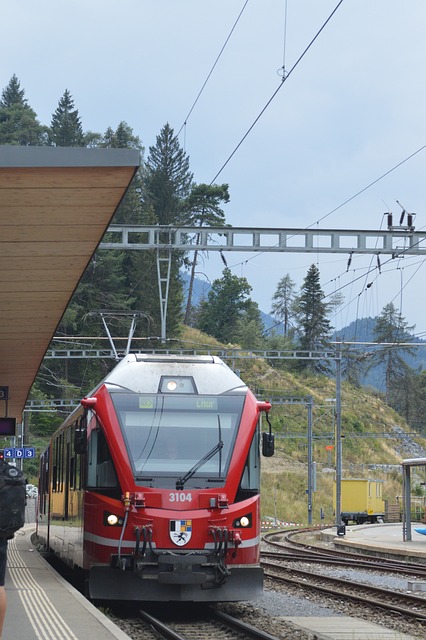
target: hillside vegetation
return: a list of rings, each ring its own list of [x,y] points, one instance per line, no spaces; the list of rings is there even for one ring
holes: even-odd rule
[[[380,393],[371,389],[354,387],[343,381],[341,388],[342,478],[368,478],[384,480],[384,498],[392,505],[402,493],[402,475],[401,462],[404,458],[426,456],[426,439],[412,433],[402,417],[385,404]],[[335,378],[322,375],[296,374],[286,369],[290,365],[277,361],[266,362],[263,358],[239,358],[227,362],[254,392],[260,400],[267,400],[275,396],[304,398],[311,397],[313,404],[313,456],[317,469],[317,490],[313,498],[313,523],[321,523],[320,514],[322,509],[325,523],[335,522],[332,503],[335,463],[334,450],[325,449],[334,444],[335,434],[334,400],[336,395]],[[276,442],[274,458],[262,458],[262,516],[275,518],[287,522],[307,524],[307,472],[308,444],[307,435],[308,413],[306,404],[278,404],[274,402],[270,415]],[[199,354],[211,350],[238,347],[238,345],[225,345],[195,329],[185,327],[180,340],[170,345],[170,348],[196,349]],[[34,435],[30,425],[30,443],[41,454],[49,438]],[[417,476],[414,470],[412,481],[413,489],[418,496],[424,495],[424,477]],[[37,460],[25,462],[30,482],[36,482]],[[54,413],[44,418],[50,422],[52,432],[59,421]],[[110,368],[115,365],[112,361],[104,365]]]
[[[385,404],[380,393],[363,387],[357,388],[343,381],[341,389],[342,473],[342,478],[368,478],[383,480],[384,499],[394,504],[397,496],[402,496],[402,474],[401,461],[406,458],[426,455],[426,439],[413,434],[402,417]],[[336,385],[334,377],[301,375],[273,367],[262,359],[240,359],[227,364],[235,367],[243,380],[257,395],[260,400],[267,400],[273,396],[313,397],[313,457],[317,467],[317,489],[313,499],[313,523],[321,523],[320,513],[322,508],[326,524],[335,521],[332,502],[335,464],[334,451],[325,448],[334,444],[334,399],[336,395]],[[276,444],[274,458],[262,458],[262,517],[273,517],[286,522],[307,523],[307,407],[303,404],[274,404],[270,413]],[[218,342],[194,329],[186,329],[183,338],[186,347],[200,349],[204,346],[223,348]],[[414,472],[412,480],[413,491],[420,496],[424,494],[423,479]]]

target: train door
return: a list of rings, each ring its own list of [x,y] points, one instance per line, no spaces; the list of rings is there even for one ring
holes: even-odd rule
[[[37,535],[43,541],[46,551],[49,547],[49,527],[50,495],[50,483],[49,479],[50,457],[51,451],[49,446],[41,456],[40,460],[39,483],[37,514]]]
[[[69,517],[69,504],[70,482],[70,430],[69,428],[66,434],[65,451],[65,470],[64,468],[65,475],[64,498],[64,521],[68,521]]]

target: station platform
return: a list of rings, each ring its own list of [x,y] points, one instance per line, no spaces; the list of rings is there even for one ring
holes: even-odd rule
[[[332,541],[337,548],[356,548],[371,553],[384,554],[390,557],[394,556],[403,559],[410,559],[418,561],[422,559],[426,560],[426,535],[418,533],[414,530],[417,525],[412,525],[412,540],[408,541],[403,541],[403,530],[402,523],[385,523],[381,524],[346,525],[344,536],[337,536],[335,527],[321,531],[321,538],[324,540]]]
[[[35,524],[26,524],[24,528],[18,531],[13,540],[8,541],[8,559],[5,585],[8,603],[3,631],[2,640],[86,640],[90,638],[98,638],[104,640],[130,640],[128,636],[99,611],[76,590],[57,574],[31,544],[31,536],[35,531]]]
[[[398,632],[366,621],[361,619],[344,616],[326,617],[289,617],[284,619],[307,632],[312,633],[312,637],[318,640],[419,640],[413,636]]]
[[[345,526],[345,536],[337,536],[336,526],[321,530],[321,540],[334,543],[335,547],[349,550],[354,548],[374,554],[404,559],[410,558],[414,561],[424,558],[426,570],[426,536],[414,531],[414,525],[412,529],[412,540],[408,542],[403,540],[403,531],[401,522],[394,524],[378,524],[352,525]],[[358,618],[335,615],[337,616],[311,617],[285,617],[284,619],[299,628],[311,633],[319,640],[414,640],[413,636],[389,629]]]
[[[8,563],[6,577],[6,589],[8,605],[2,640],[84,640],[94,637],[104,640],[131,640],[128,636],[55,572],[54,570],[34,548],[30,539],[35,530],[35,523],[30,523],[15,534],[15,538],[8,543]],[[319,640],[412,640],[412,636],[387,629],[360,619],[336,615],[323,617],[282,617],[290,623],[310,633]],[[413,533],[413,540],[408,543],[402,543],[402,525],[362,525],[355,527],[347,527],[345,539],[337,538],[335,529],[323,530],[322,534],[332,537],[338,544],[362,546],[369,545],[374,548],[394,548],[401,554],[407,544],[411,556],[413,549],[426,558],[426,536]]]

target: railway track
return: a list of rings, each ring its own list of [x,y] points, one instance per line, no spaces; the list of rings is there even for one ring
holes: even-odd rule
[[[347,599],[371,607],[378,608],[416,622],[421,621],[426,625],[426,599],[422,597],[393,591],[386,589],[344,579],[332,577],[321,574],[314,574],[310,571],[285,567],[272,563],[261,562],[265,572],[265,576],[275,582],[288,583],[307,589],[315,590],[340,599]]]
[[[166,640],[243,640],[249,638],[253,640],[278,640],[277,637],[250,625],[213,607],[208,607],[200,614],[189,613],[183,617],[174,613],[159,617],[155,616],[150,612],[143,610],[139,610],[138,614],[142,620],[162,638]]]
[[[280,551],[263,550],[261,556],[261,563],[265,571],[265,577],[274,584],[290,585],[340,601],[351,602],[358,606],[387,615],[391,614],[393,618],[421,628],[426,627],[426,598],[424,594],[420,595],[405,592],[404,587],[385,588],[388,574],[393,573],[392,581],[397,580],[396,576],[409,577],[413,576],[424,581],[426,577],[426,565],[418,563],[336,550],[331,551],[302,540],[294,540],[299,532],[281,532],[264,536],[263,541]],[[373,572],[383,575],[383,582],[378,575],[371,582],[381,581],[383,585],[370,584],[369,575],[373,576]],[[338,576],[339,566],[344,567],[346,576]]]
[[[405,564],[391,562],[385,565],[381,560],[374,560],[370,558],[366,560],[362,557],[356,559],[341,557],[336,557],[330,553],[316,553],[315,551],[303,553],[291,552],[278,552],[262,551],[262,559],[269,560],[273,560],[285,563],[296,562],[307,562],[317,564],[324,564],[328,566],[340,566],[348,568],[352,567],[358,569],[374,570],[382,572],[399,573],[422,580],[426,580],[426,567],[412,566]]]
[[[281,555],[283,560],[287,557],[292,560],[309,561],[318,563],[341,564],[345,566],[354,566],[358,568],[375,569],[384,572],[388,571],[417,577],[421,579],[426,579],[426,564],[400,560],[384,557],[378,557],[360,553],[337,550],[332,551],[295,539],[298,534],[315,531],[311,529],[304,530],[276,532],[272,534],[266,534],[263,538],[264,542],[273,547],[279,549],[280,553],[276,554],[277,560]],[[273,558],[274,553],[265,549],[262,553],[262,557]]]

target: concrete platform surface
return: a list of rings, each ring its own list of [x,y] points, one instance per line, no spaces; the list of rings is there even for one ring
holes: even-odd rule
[[[129,636],[122,631],[54,571],[41,555],[35,551],[31,543],[31,536],[35,529],[35,525],[27,525],[15,534],[15,538],[8,543],[8,565],[5,584],[8,604],[3,632],[2,640],[86,640],[91,637],[101,640],[129,640]]]
[[[317,640],[415,640],[413,636],[387,629],[375,624],[357,618],[338,616],[340,617],[285,617],[284,619],[305,630],[314,634]]]
[[[385,552],[390,555],[396,555],[404,557],[416,559],[426,558],[426,536],[414,531],[414,524],[412,528],[412,540],[408,541],[403,541],[403,528],[401,523],[386,523],[380,524],[348,525],[344,536],[337,536],[335,527],[328,529],[324,529],[321,533],[321,537],[328,540],[332,539],[335,544],[343,546],[354,546],[361,549],[369,550],[373,552]]]

